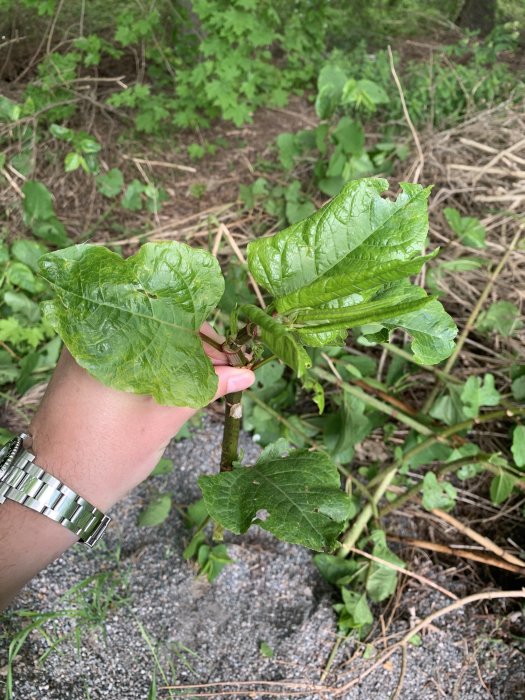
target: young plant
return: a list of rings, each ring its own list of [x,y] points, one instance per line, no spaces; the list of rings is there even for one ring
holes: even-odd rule
[[[316,389],[311,370],[313,348],[345,344],[348,329],[357,327],[370,343],[388,341],[391,330],[402,328],[411,338],[412,357],[417,363],[432,364],[447,358],[454,348],[455,324],[436,299],[409,281],[434,254],[421,255],[428,229],[427,210],[428,189],[405,182],[395,202],[380,196],[388,187],[386,180],[369,178],[349,182],[337,196],[319,211],[271,237],[255,240],[248,246],[248,268],[255,281],[268,292],[266,309],[245,302],[233,310],[228,338],[221,347],[233,365],[257,366],[274,356],[290,367],[307,388]],[[201,340],[218,345],[201,334],[200,327],[219,302],[224,290],[224,279],[216,259],[208,253],[177,242],[148,243],[127,260],[101,246],[78,245],[44,255],[40,262],[41,273],[53,288],[54,298],[43,305],[45,317],[60,335],[79,364],[104,383],[118,389],[152,395],[160,404],[204,406],[213,398],[218,383],[213,367],[203,348]],[[209,516],[222,526],[238,534],[256,524],[284,540],[320,551],[334,549],[345,524],[357,515],[354,501],[341,489],[337,466],[325,452],[291,448],[281,439],[267,446],[254,466],[239,465],[238,440],[242,414],[240,393],[226,397],[225,427],[219,475],[201,477],[199,481]]]

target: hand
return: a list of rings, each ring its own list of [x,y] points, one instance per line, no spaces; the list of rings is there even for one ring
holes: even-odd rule
[[[170,440],[196,411],[192,409],[159,405],[149,396],[130,394],[105,386],[78,365],[69,352],[64,349],[40,407],[30,428],[33,439],[32,451],[36,454],[36,462],[61,480],[103,511],[107,509],[148,476],[158,462]],[[205,349],[215,366],[219,384],[215,399],[231,392],[248,388],[256,378],[251,370],[229,367],[224,354],[205,344]],[[224,341],[207,325],[201,330],[215,341]]]

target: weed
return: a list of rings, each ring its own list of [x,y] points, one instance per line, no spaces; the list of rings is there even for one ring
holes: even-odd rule
[[[4,613],[0,618],[5,628],[0,637],[8,642],[7,652],[5,690],[4,700],[11,700],[15,697],[14,690],[14,674],[16,661],[28,639],[36,634],[45,643],[46,648],[38,658],[37,663],[40,667],[53,652],[60,652],[67,642],[73,641],[78,654],[80,653],[83,637],[92,630],[99,630],[105,638],[105,622],[114,612],[128,603],[126,592],[128,575],[114,570],[100,572],[86,578],[73,586],[60,598],[58,609],[52,612],[44,613],[23,609]],[[61,607],[64,603],[68,607]]]

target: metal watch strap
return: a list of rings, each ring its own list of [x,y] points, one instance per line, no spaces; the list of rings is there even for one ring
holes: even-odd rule
[[[112,518],[106,515],[59,480],[34,463],[35,455],[23,448],[23,441],[28,435],[22,434],[13,441],[13,446],[5,462],[0,464],[0,505],[7,499],[14,501],[48,517],[67,528],[78,537],[80,542],[92,548],[102,536]]]

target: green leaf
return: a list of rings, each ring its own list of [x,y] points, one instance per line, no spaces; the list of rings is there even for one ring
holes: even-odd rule
[[[516,305],[507,301],[499,301],[492,304],[489,309],[481,314],[475,328],[483,332],[496,332],[505,337],[511,337],[515,332],[523,327],[523,323],[520,319],[520,312]]]
[[[4,265],[5,263],[9,262],[10,258],[9,250],[7,245],[0,240],[0,265]]]
[[[123,196],[121,204],[123,208],[133,211],[138,211],[142,209],[142,200],[141,196],[145,189],[145,187],[141,182],[136,179],[134,179],[127,187]]]
[[[446,511],[452,509],[455,504],[457,496],[457,491],[453,485],[446,481],[438,481],[436,475],[432,472],[427,472],[423,480],[423,497],[422,504],[425,509],[430,510],[437,508]]]
[[[463,412],[467,418],[475,418],[479,413],[480,406],[497,406],[501,399],[500,393],[495,389],[494,378],[492,374],[488,373],[482,378],[475,376],[470,376],[467,380],[461,394],[461,400],[464,405]]]
[[[324,435],[326,446],[332,457],[342,464],[352,460],[354,446],[363,440],[371,431],[373,427],[372,423],[364,413],[366,407],[363,401],[345,391],[343,386],[343,393],[341,407],[332,415],[326,418]]]
[[[199,328],[222,295],[224,284],[217,260],[207,252],[174,242],[144,244],[136,255],[124,260],[118,255],[100,246],[80,245],[44,256],[40,262],[42,275],[53,287],[55,298],[43,304],[45,316],[62,338],[77,362],[103,383],[124,391],[152,395],[159,404],[199,407],[208,404],[216,392],[217,378],[210,360],[205,353],[199,335]]]
[[[186,525],[189,527],[197,527],[199,528],[204,524],[208,517],[208,512],[205,505],[204,500],[201,498],[188,506],[186,512]]]
[[[346,559],[333,555],[321,553],[314,556],[314,563],[325,580],[334,585],[344,585],[354,578],[360,566],[355,559]]]
[[[20,118],[21,114],[21,106],[2,95],[0,95],[0,121],[15,122]]]
[[[443,212],[446,220],[452,229],[458,236],[463,244],[475,248],[483,248],[487,245],[485,243],[486,229],[477,218],[469,217],[462,217],[458,211],[452,208],[445,208]]]
[[[200,568],[199,575],[205,575],[210,583],[215,580],[224,568],[229,564],[234,562],[228,555],[226,545],[220,544],[213,547],[204,544],[198,549],[197,558]]]
[[[41,315],[39,305],[31,299],[25,294],[20,292],[6,291],[3,297],[4,303],[9,307],[14,314],[19,314],[24,317],[29,323],[37,323],[40,319]]]
[[[24,196],[23,207],[26,223],[30,226],[34,220],[45,220],[55,216],[52,199],[52,196],[48,189],[41,183],[36,181],[27,181],[23,187]]]
[[[22,189],[24,196],[23,205],[24,219],[24,223],[31,228],[34,234],[39,237],[58,247],[64,247],[70,244],[71,242],[66,233],[64,226],[57,218],[54,211],[51,193],[42,183],[28,180],[24,185]]]
[[[359,294],[365,289],[376,289],[383,284],[418,272],[422,265],[411,265],[410,272],[396,273],[399,263],[411,260],[419,253],[426,239],[428,227],[426,203],[430,190],[404,183],[402,193],[395,202],[390,202],[379,195],[389,187],[386,180],[370,178],[346,184],[341,194],[304,221],[293,225],[273,236],[250,242],[248,249],[248,265],[257,282],[268,290],[276,299],[277,308],[280,312],[319,305],[319,301],[326,302],[353,294]]]
[[[50,133],[57,139],[66,141],[70,142],[74,138],[74,134],[73,130],[58,124],[52,123],[49,128]]]
[[[345,84],[343,89],[342,100],[343,104],[355,105],[358,109],[361,106],[370,111],[374,111],[377,105],[384,104],[390,101],[384,89],[376,83],[367,79],[356,80],[351,77]]]
[[[518,377],[513,381],[511,386],[512,394],[515,400],[520,401],[525,400],[525,374]]]
[[[14,364],[13,359],[9,353],[3,350],[0,350],[0,385],[12,382],[16,380],[18,376],[19,372],[19,368]]]
[[[60,220],[56,217],[52,217],[52,218],[42,221],[35,222],[32,227],[33,232],[37,237],[41,238],[56,247],[64,247],[71,245],[72,241],[68,237],[64,226]]]
[[[160,525],[168,518],[172,505],[172,499],[170,494],[162,494],[153,499],[139,515],[137,525],[143,527],[151,527]]]
[[[366,583],[366,590],[370,598],[374,602],[381,602],[394,593],[396,588],[398,575],[397,571],[391,568],[374,561],[371,561],[369,568]],[[386,543],[385,533],[377,529],[372,535],[372,540],[374,544],[372,555],[378,558],[402,568],[407,565],[389,549]]]
[[[85,154],[95,154],[101,151],[101,146],[96,140],[89,136],[84,136],[78,140],[77,145],[81,152]]]
[[[343,70],[339,66],[328,64],[321,69],[318,79],[318,94],[316,98],[315,107],[316,112],[319,119],[326,119],[330,117],[337,108],[341,100],[343,90],[347,77]]]
[[[457,328],[453,320],[444,310],[440,302],[435,299],[430,299],[427,303],[415,310],[402,313],[381,321],[382,325],[389,330],[401,328],[407,331],[412,338],[411,348],[416,362],[431,365],[446,359],[452,352],[455,346],[454,339],[457,334]],[[413,287],[414,296],[418,295],[423,298],[426,293],[421,288]]]
[[[253,523],[271,532],[278,538],[316,550],[333,549],[350,511],[351,501],[341,489],[337,467],[325,453],[302,450],[291,451],[287,456],[281,456],[286,447],[286,441],[280,440],[265,449],[254,466],[236,468],[232,471],[198,478],[209,515],[224,527],[238,534],[246,532]]]
[[[288,200],[286,203],[285,212],[287,221],[292,224],[303,219],[311,214],[315,210],[315,206],[311,201],[307,200],[302,201],[298,200]]]
[[[295,337],[291,330],[277,320],[271,317],[259,308],[250,304],[240,306],[239,312],[245,315],[261,329],[261,340],[274,354],[282,360],[296,372],[299,377],[303,376],[307,369],[311,367],[311,360],[306,351]]]
[[[480,447],[472,443],[466,443],[466,444],[452,450],[446,460],[446,462],[451,462],[466,457],[474,457],[480,453]],[[461,466],[459,470],[456,473],[459,479],[464,480],[472,478],[482,472],[484,468],[482,464],[473,459],[471,463],[467,463]]]
[[[509,473],[502,470],[500,474],[496,475],[492,480],[490,486],[490,496],[491,500],[494,505],[499,505],[509,498],[517,481],[516,477]]]
[[[64,172],[71,172],[76,170],[81,167],[83,162],[85,162],[82,156],[75,152],[70,152],[66,154],[64,161]]]
[[[168,458],[161,458],[149,476],[154,476],[165,475],[170,474],[173,470],[174,467],[173,460]]]
[[[26,265],[19,262],[12,262],[7,268],[5,275],[8,281],[13,287],[17,287],[33,294],[37,291],[37,284],[33,271]]]
[[[392,316],[399,316],[418,310],[432,301],[432,297],[428,297],[418,288],[397,287],[391,294],[372,301],[360,303],[353,306],[336,308],[323,308],[299,311],[295,317],[294,326],[301,331],[309,333],[326,330],[351,328],[388,320]]]
[[[273,650],[267,642],[262,641],[259,646],[259,650],[262,656],[264,656],[268,658],[273,658],[274,654]]]
[[[183,551],[183,559],[187,561],[196,557],[199,551],[199,548],[204,544],[206,539],[206,535],[204,531],[198,530],[193,536]]]
[[[361,124],[357,121],[351,119],[347,116],[341,118],[333,132],[333,137],[340,146],[346,155],[351,155],[360,153],[363,151],[365,143],[365,133]]]
[[[163,201],[165,201],[168,197],[167,193],[163,188],[158,188],[151,184],[149,184],[144,187],[144,193],[146,197],[146,206],[148,210],[152,213],[158,213],[161,207]]]
[[[32,352],[25,355],[20,364],[20,373],[16,383],[16,391],[20,394],[24,394],[29,388],[35,384],[34,380],[31,376],[38,363],[39,355],[37,352]]]
[[[305,377],[302,382],[303,388],[307,391],[313,391],[313,395],[312,399],[314,403],[318,406],[319,414],[323,414],[325,406],[325,394],[323,386],[316,380],[312,377]]]
[[[105,174],[96,176],[97,187],[100,193],[106,197],[113,198],[117,196],[121,191],[124,184],[124,179],[121,170],[117,168],[113,168]]]
[[[12,316],[5,319],[0,319],[0,340],[9,342],[15,346],[27,344],[29,347],[34,348],[43,340],[44,332],[42,326],[28,327],[23,326],[17,318]]]
[[[48,371],[54,368],[59,358],[60,352],[62,348],[62,342],[59,336],[55,336],[51,340],[41,347],[39,349],[39,355],[37,364],[35,369],[42,371]]]
[[[447,394],[438,398],[429,411],[430,416],[448,425],[454,425],[462,421],[466,418],[460,396],[460,390],[458,387],[451,385]]]
[[[417,255],[425,242],[428,225],[426,201],[430,192],[416,185],[402,184],[403,192],[394,203],[379,196],[388,187],[385,180],[369,178],[349,183],[333,200],[307,219],[271,237],[253,241],[248,248],[248,266],[257,282],[275,296],[275,307],[293,327],[294,322],[310,316],[310,320],[331,314],[340,315],[341,325],[333,328],[310,330],[304,328],[299,331],[304,343],[316,346],[340,344],[345,336],[343,319],[348,312],[365,324],[370,307],[358,308],[360,304],[385,301],[383,318],[374,314],[373,319],[388,328],[403,327],[415,338],[413,348],[418,362],[436,363],[452,353],[456,327],[437,300],[421,301],[426,293],[415,287],[413,292],[393,285],[418,272],[429,257]],[[405,312],[395,307],[399,300],[392,297],[399,293],[419,300],[414,308]]]
[[[39,272],[38,261],[44,254],[48,252],[48,248],[44,244],[37,241],[25,240],[15,240],[11,247],[11,253],[12,257],[28,266],[33,272]]]
[[[514,429],[513,434],[512,446],[511,449],[516,466],[520,467],[520,468],[525,466],[525,426],[519,425]]]
[[[276,140],[279,153],[279,161],[285,170],[291,170],[294,165],[294,157],[298,154],[298,150],[295,145],[295,135],[291,133],[280,133]]]
[[[373,616],[371,612],[367,601],[366,594],[361,594],[344,587],[341,590],[343,601],[343,608],[340,612],[338,623],[341,630],[357,629],[359,630],[373,623]]]

